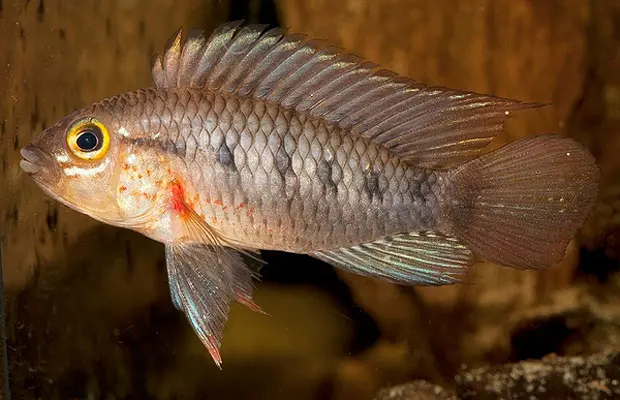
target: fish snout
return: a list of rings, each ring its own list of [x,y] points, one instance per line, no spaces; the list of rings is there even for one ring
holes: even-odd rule
[[[50,181],[56,181],[59,177],[58,170],[55,165],[50,156],[33,145],[28,145],[19,150],[22,157],[22,159],[19,164],[23,171],[32,176],[36,175],[39,176],[44,176],[44,179]]]

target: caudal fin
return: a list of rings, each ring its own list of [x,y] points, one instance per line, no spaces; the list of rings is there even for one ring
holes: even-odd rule
[[[516,268],[542,268],[560,261],[568,244],[593,207],[598,191],[599,171],[594,159],[581,145],[574,140],[556,135],[542,135],[518,140],[501,148],[470,161],[447,172],[449,187],[443,202],[443,211],[448,225],[447,230],[465,244],[479,257],[499,264]]]

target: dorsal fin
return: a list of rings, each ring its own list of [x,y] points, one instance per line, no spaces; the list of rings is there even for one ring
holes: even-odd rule
[[[155,85],[160,88],[186,87],[235,94],[278,104],[315,118],[320,118],[343,129],[373,140],[408,161],[423,166],[442,166],[463,161],[479,154],[500,131],[512,111],[544,105],[539,103],[523,103],[515,100],[439,87],[428,87],[390,71],[320,40],[308,40],[305,35],[291,34],[280,28],[267,29],[267,25],[244,25],[241,20],[220,25],[208,38],[203,31],[191,31],[186,36],[181,29],[169,40],[162,55],[155,56],[152,71]]]

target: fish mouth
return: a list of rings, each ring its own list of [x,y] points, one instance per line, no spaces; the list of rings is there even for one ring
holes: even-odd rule
[[[51,158],[45,153],[33,145],[27,145],[20,150],[20,155],[23,157],[19,164],[23,171],[37,180],[43,177],[45,181],[53,182],[59,178],[58,172],[56,168],[53,168],[53,164]]]

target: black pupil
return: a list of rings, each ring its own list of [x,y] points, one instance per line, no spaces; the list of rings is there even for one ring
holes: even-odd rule
[[[98,139],[96,135],[93,131],[89,130],[84,130],[78,137],[76,143],[80,150],[87,152],[92,151],[97,147],[98,143]]]

